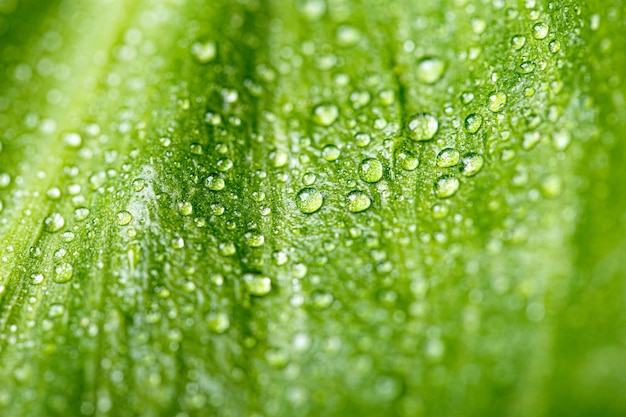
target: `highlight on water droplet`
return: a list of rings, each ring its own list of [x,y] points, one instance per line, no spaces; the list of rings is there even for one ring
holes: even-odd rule
[[[501,92],[494,92],[489,95],[487,107],[491,112],[495,113],[499,112],[503,110],[505,106],[507,101],[507,95]]]
[[[374,158],[367,158],[362,161],[359,167],[359,175],[362,180],[369,183],[373,183],[377,182],[381,180],[383,175],[383,167],[382,163],[378,160]]]
[[[476,175],[482,168],[484,164],[484,158],[480,154],[474,153],[468,153],[463,156],[462,161],[462,165],[460,169],[461,174],[468,177]]]
[[[442,176],[435,182],[434,190],[436,197],[441,198],[447,198],[453,196],[458,190],[460,186],[459,180],[455,177],[446,175],[447,176]]]
[[[353,213],[361,212],[367,210],[371,205],[371,201],[370,197],[366,195],[363,191],[358,190],[354,190],[349,193],[346,197],[346,206],[348,210]]]
[[[326,103],[315,106],[313,110],[313,120],[317,125],[325,127],[332,125],[336,121],[339,116],[339,110],[337,106],[333,104]]]
[[[445,63],[440,59],[436,57],[425,57],[420,60],[417,65],[417,77],[420,82],[427,84],[433,84],[440,80],[444,74],[445,68]]]
[[[272,283],[269,277],[254,273],[247,273],[243,275],[243,280],[249,293],[256,296],[263,296],[269,294],[272,288]]]
[[[439,127],[439,122],[433,115],[426,113],[419,113],[412,116],[407,126],[409,135],[410,138],[415,141],[427,141],[432,139],[437,132]]]
[[[483,119],[481,115],[472,113],[468,115],[465,119],[464,124],[465,129],[470,133],[473,134],[477,133],[480,129],[482,125],[483,121]]]
[[[323,203],[323,196],[317,189],[313,188],[304,188],[299,191],[296,197],[296,204],[298,208],[302,213],[309,214],[313,213],[319,210]]]

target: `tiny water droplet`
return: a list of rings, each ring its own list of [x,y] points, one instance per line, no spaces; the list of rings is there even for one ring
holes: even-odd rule
[[[359,168],[359,172],[360,178],[364,181],[369,183],[373,183],[377,182],[381,180],[383,175],[383,167],[382,163],[378,160],[373,158],[367,158],[362,161]]]
[[[439,122],[433,115],[426,113],[418,113],[412,117],[408,124],[409,137],[415,141],[427,141],[432,139],[437,132],[439,127]]]
[[[440,59],[436,57],[425,57],[420,60],[417,65],[417,76],[419,81],[426,84],[433,84],[441,79],[445,70],[445,66],[444,62]]]
[[[460,186],[460,183],[458,179],[452,176],[441,176],[436,182],[434,188],[435,193],[436,197],[441,198],[447,198],[453,196],[458,190]]]
[[[371,205],[371,201],[370,197],[366,195],[363,191],[358,190],[354,190],[349,193],[346,197],[346,206],[348,210],[353,213],[361,212],[367,210]]]
[[[314,188],[304,188],[297,193],[296,200],[296,204],[299,209],[302,213],[309,214],[313,213],[319,210],[323,203],[323,197],[321,193]]]
[[[313,120],[317,125],[325,127],[332,125],[336,121],[339,116],[339,108],[335,105],[326,103],[315,106],[313,110]]]

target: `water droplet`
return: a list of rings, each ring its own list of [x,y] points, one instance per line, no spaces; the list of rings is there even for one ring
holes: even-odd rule
[[[231,169],[234,165],[232,160],[228,158],[222,158],[218,160],[216,165],[218,170],[222,172],[225,172]]]
[[[561,43],[559,40],[555,39],[555,40],[550,41],[548,46],[551,53],[557,53],[561,48]]]
[[[216,333],[221,334],[225,332],[230,326],[230,320],[228,315],[222,311],[218,313],[212,313],[207,317],[207,321],[209,329]]]
[[[170,242],[170,246],[174,249],[182,249],[185,245],[184,239],[181,237],[174,237]]]
[[[8,187],[11,182],[11,176],[7,173],[3,173],[1,174],[0,175],[0,189],[4,189],[4,188]]]
[[[535,62],[530,61],[526,61],[522,63],[521,63],[519,67],[518,72],[519,74],[524,75],[531,73],[535,70],[536,66]]]
[[[426,113],[418,113],[412,117],[408,125],[409,134],[411,139],[415,141],[427,141],[432,139],[437,132],[439,127],[439,122],[433,115]]]
[[[530,150],[534,148],[540,141],[542,137],[540,133],[536,131],[532,132],[528,132],[524,134],[522,142],[522,148],[525,150]]]
[[[271,152],[269,156],[272,163],[275,168],[279,168],[287,165],[289,161],[289,155],[286,151],[282,150],[279,149],[272,152]]]
[[[48,317],[51,318],[56,318],[60,317],[64,314],[66,309],[64,305],[59,303],[55,303],[50,306],[50,307],[48,311]]]
[[[341,154],[341,151],[337,146],[330,144],[324,147],[322,151],[322,157],[327,161],[331,162],[337,160]]]
[[[49,215],[49,216],[45,218],[44,223],[44,230],[51,233],[55,233],[63,228],[65,224],[65,220],[61,214],[54,212]]]
[[[356,146],[361,147],[365,147],[369,145],[371,141],[371,136],[367,133],[360,132],[355,135],[355,142]]]
[[[73,232],[69,231],[68,231],[61,234],[61,240],[66,243],[68,243],[74,240],[75,239],[75,235]]]
[[[492,92],[489,96],[487,107],[490,111],[495,113],[503,110],[507,101],[507,95],[501,92]]]
[[[315,107],[313,111],[313,120],[317,125],[326,127],[332,125],[336,121],[339,116],[339,110],[337,106],[333,104],[320,104]]]
[[[298,192],[296,199],[296,204],[299,209],[302,213],[309,214],[313,213],[319,210],[323,203],[323,197],[321,193],[314,188],[304,188]]]
[[[456,149],[452,148],[445,148],[439,152],[436,158],[436,162],[437,166],[442,167],[449,167],[454,166],[458,164],[460,158],[460,154]]]
[[[477,114],[469,114],[465,119],[464,124],[465,128],[469,133],[473,134],[477,132],[481,128],[483,121],[483,119],[481,115]]]
[[[571,135],[568,130],[563,129],[553,133],[552,135],[553,145],[556,150],[561,151],[567,149],[571,142]]]
[[[436,197],[441,198],[447,198],[453,196],[458,190],[460,186],[460,182],[457,178],[450,176],[441,176],[436,182],[434,188],[435,193]]]
[[[370,197],[363,192],[358,190],[354,190],[349,193],[346,197],[346,206],[348,210],[353,213],[361,212],[367,210],[371,205],[371,201]]]
[[[244,236],[246,240],[247,245],[250,247],[254,247],[254,248],[263,246],[263,245],[265,241],[265,237],[261,234],[255,231],[248,231]]]
[[[191,47],[191,52],[193,56],[199,63],[204,64],[208,63],[214,60],[217,54],[217,46],[215,42],[211,41],[205,42],[194,42]]]
[[[526,37],[522,35],[514,35],[511,39],[511,46],[513,50],[518,51],[522,49],[525,46],[526,42]]]
[[[79,133],[65,133],[62,138],[63,142],[68,146],[73,148],[77,148],[81,146],[82,142],[82,139]]]
[[[190,153],[194,155],[201,155],[204,153],[202,144],[196,143],[192,143],[190,146]]]
[[[146,181],[144,179],[140,178],[136,178],[132,183],[132,187],[135,192],[139,192],[143,190],[144,189],[146,185]]]
[[[321,310],[329,308],[332,304],[334,300],[333,294],[318,292],[314,292],[312,298],[313,306],[317,309]]]
[[[381,162],[376,159],[372,158],[367,158],[362,161],[359,168],[359,172],[360,178],[364,181],[369,183],[373,183],[377,182],[381,180],[383,175],[383,166]]]
[[[76,221],[83,221],[89,216],[90,212],[88,208],[84,207],[79,207],[75,209],[74,213],[74,217]]]
[[[462,159],[462,165],[460,171],[463,175],[468,177],[476,175],[482,168],[484,164],[484,158],[480,154],[474,153],[469,153],[464,155]]]
[[[534,38],[539,40],[543,39],[547,36],[549,31],[549,26],[546,24],[542,23],[538,23],[533,26],[532,32]]]
[[[445,70],[445,66],[444,62],[440,59],[436,57],[425,57],[418,62],[417,67],[417,76],[419,81],[426,84],[433,84],[441,79]]]
[[[303,184],[308,186],[312,185],[316,182],[317,178],[316,174],[312,172],[308,172],[303,175],[303,180],[302,178]]]
[[[46,191],[46,195],[49,199],[54,200],[58,200],[61,196],[61,190],[57,187],[52,187]]]
[[[271,278],[257,274],[251,273],[247,273],[242,277],[245,283],[248,291],[251,295],[260,296],[267,295],[271,291],[272,285]]]
[[[395,153],[395,159],[397,164],[403,169],[407,171],[412,171],[416,169],[419,165],[419,159],[411,152],[407,150],[403,149],[398,149]]]
[[[57,283],[65,283],[71,280],[73,276],[74,270],[72,265],[68,263],[62,263],[54,267],[53,281]]]
[[[353,27],[344,25],[338,28],[337,33],[337,38],[339,45],[346,47],[352,46],[358,43],[361,36],[360,32]]]
[[[206,185],[210,190],[215,191],[219,191],[224,189],[225,187],[225,181],[223,177],[219,174],[212,173],[214,174],[209,174],[205,181]]]
[[[435,204],[432,208],[432,212],[433,218],[439,220],[444,218],[448,215],[449,211],[449,207],[447,205]]]
[[[221,255],[226,256],[231,256],[235,254],[236,252],[236,248],[234,244],[229,242],[230,243],[220,243],[218,246],[219,251]]]
[[[193,206],[190,202],[186,201],[180,201],[182,202],[178,202],[178,210],[181,215],[186,216],[190,216],[193,212]]]
[[[123,226],[128,225],[132,220],[132,216],[130,212],[123,210],[117,213],[117,221],[118,225]]]

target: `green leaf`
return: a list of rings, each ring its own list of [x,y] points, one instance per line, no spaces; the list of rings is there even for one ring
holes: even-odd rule
[[[625,6],[622,1],[475,1],[220,0],[90,1],[0,1],[0,414],[10,416],[461,416],[623,416],[626,412],[626,267],[626,200],[625,89],[622,69],[626,67]]]

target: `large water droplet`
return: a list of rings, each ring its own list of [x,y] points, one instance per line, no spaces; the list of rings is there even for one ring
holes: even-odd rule
[[[460,186],[460,182],[457,178],[450,176],[441,176],[436,182],[434,188],[435,193],[436,197],[441,198],[447,198],[453,196],[458,190]]]
[[[482,168],[484,164],[484,159],[480,154],[474,153],[469,153],[464,155],[462,159],[462,165],[460,171],[463,175],[468,177],[476,175]]]
[[[376,159],[372,158],[367,158],[362,161],[359,168],[359,172],[360,178],[364,181],[369,183],[373,183],[377,182],[381,180],[383,175],[383,166],[381,162]]]
[[[44,219],[44,230],[51,233],[55,233],[63,228],[65,224],[65,220],[61,214],[56,212],[51,214]]]
[[[436,57],[425,57],[418,62],[417,67],[417,74],[418,80],[422,82],[422,83],[431,84],[435,83],[441,79],[445,70],[445,66],[444,62],[440,59]]]
[[[408,124],[408,129],[409,137],[415,141],[427,141],[432,139],[437,132],[439,127],[439,122],[433,115],[426,113],[418,113],[412,117]]]
[[[251,273],[246,273],[243,277],[246,287],[248,291],[251,295],[262,296],[267,295],[271,291],[272,285],[271,278],[257,274]]]
[[[490,111],[495,113],[503,110],[505,106],[507,101],[507,95],[501,92],[492,92],[489,96],[487,107]]]
[[[337,106],[333,104],[326,104],[317,105],[313,110],[313,120],[317,125],[326,127],[332,125],[336,121],[339,116],[339,110]]]
[[[439,152],[437,156],[436,161],[437,166],[442,167],[449,167],[454,166],[458,164],[460,158],[460,154],[456,149],[452,148],[445,148]]]
[[[323,197],[321,193],[314,188],[304,188],[297,193],[296,200],[296,204],[299,209],[302,213],[309,214],[313,213],[319,210],[323,203]]]
[[[370,197],[363,192],[359,190],[354,190],[349,193],[346,198],[346,206],[349,211],[355,213],[361,212],[367,210],[371,205],[371,201]]]

